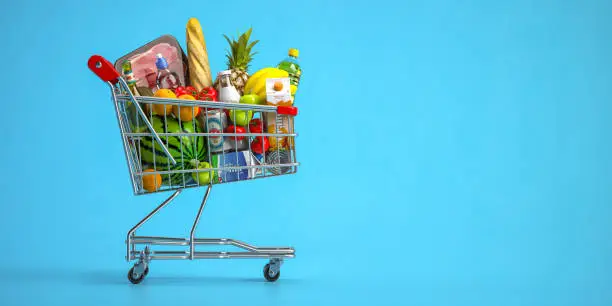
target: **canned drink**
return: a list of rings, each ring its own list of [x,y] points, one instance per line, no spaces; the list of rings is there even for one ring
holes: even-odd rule
[[[216,108],[215,110],[210,110],[206,112],[204,116],[200,116],[199,119],[202,126],[206,127],[207,133],[222,133],[227,126],[227,118],[225,112]],[[221,136],[209,136],[208,140],[210,147],[210,153],[217,153],[222,152],[226,149],[225,144],[224,137],[220,135]]]

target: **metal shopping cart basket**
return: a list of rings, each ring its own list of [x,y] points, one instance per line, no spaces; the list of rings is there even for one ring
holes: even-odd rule
[[[297,109],[293,107],[281,107],[180,99],[171,99],[143,96],[134,96],[126,82],[109,62],[101,56],[95,55],[88,60],[88,67],[110,87],[120,130],[134,195],[173,191],[170,196],[128,231],[126,242],[127,248],[126,261],[136,261],[128,273],[128,280],[137,285],[148,275],[150,260],[175,259],[192,260],[197,259],[264,258],[270,260],[264,267],[264,278],[269,281],[276,281],[280,275],[280,268],[285,258],[292,258],[296,255],[293,247],[257,247],[237,240],[225,238],[195,238],[194,234],[213,185],[296,173],[299,164],[296,160],[293,124]],[[188,238],[175,238],[152,236],[137,236],[136,231],[153,216],[178,196],[184,188],[207,187]],[[236,252],[221,252],[197,251],[196,247],[202,245],[229,245],[244,250]],[[242,122],[247,131],[222,129],[227,122],[247,121],[252,116],[249,124]],[[162,246],[176,248],[172,250],[152,250],[150,246]]]

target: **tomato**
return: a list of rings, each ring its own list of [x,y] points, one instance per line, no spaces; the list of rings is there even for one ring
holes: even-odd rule
[[[240,126],[230,125],[225,129],[225,133],[231,133],[242,134],[246,133],[246,131],[244,127]],[[233,139],[240,141],[244,139],[246,137],[244,136],[229,136],[228,135],[229,139],[235,140]]]
[[[191,94],[186,90],[186,88],[182,86],[178,86],[174,91],[177,97],[187,94]]]
[[[254,119],[252,119],[249,125],[249,129],[250,133],[263,133],[263,122],[258,118]]]
[[[209,101],[218,101],[217,99],[217,97],[218,99],[216,90],[212,87],[204,87],[198,94],[197,92],[197,96],[198,100]]]
[[[198,91],[192,86],[186,86],[185,89],[187,92],[189,94],[195,97],[197,97],[198,93]]]

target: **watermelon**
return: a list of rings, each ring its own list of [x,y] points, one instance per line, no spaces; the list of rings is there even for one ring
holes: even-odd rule
[[[173,166],[171,161],[160,146],[152,136],[143,137],[140,142],[140,156],[143,164],[143,168],[153,168],[160,171],[173,170],[186,170],[195,169],[198,163],[207,159],[207,145],[205,136],[160,136],[161,140],[177,163]],[[181,122],[172,117],[168,117],[164,122],[164,118],[156,115],[151,118],[151,123],[157,133],[202,133],[201,129],[196,121],[191,121]],[[168,185],[183,185],[191,180],[191,174],[178,173],[170,175],[162,175],[164,183]]]

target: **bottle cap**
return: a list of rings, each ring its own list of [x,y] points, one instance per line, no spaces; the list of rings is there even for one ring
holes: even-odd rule
[[[161,53],[158,53],[157,56],[156,65],[157,69],[166,69],[168,68],[168,64],[166,60]]]
[[[299,55],[299,50],[297,49],[292,48],[290,49],[289,50],[288,55],[294,57],[296,57],[296,59]]]
[[[232,71],[230,70],[225,70],[218,73],[219,78],[220,76],[231,75]]]

